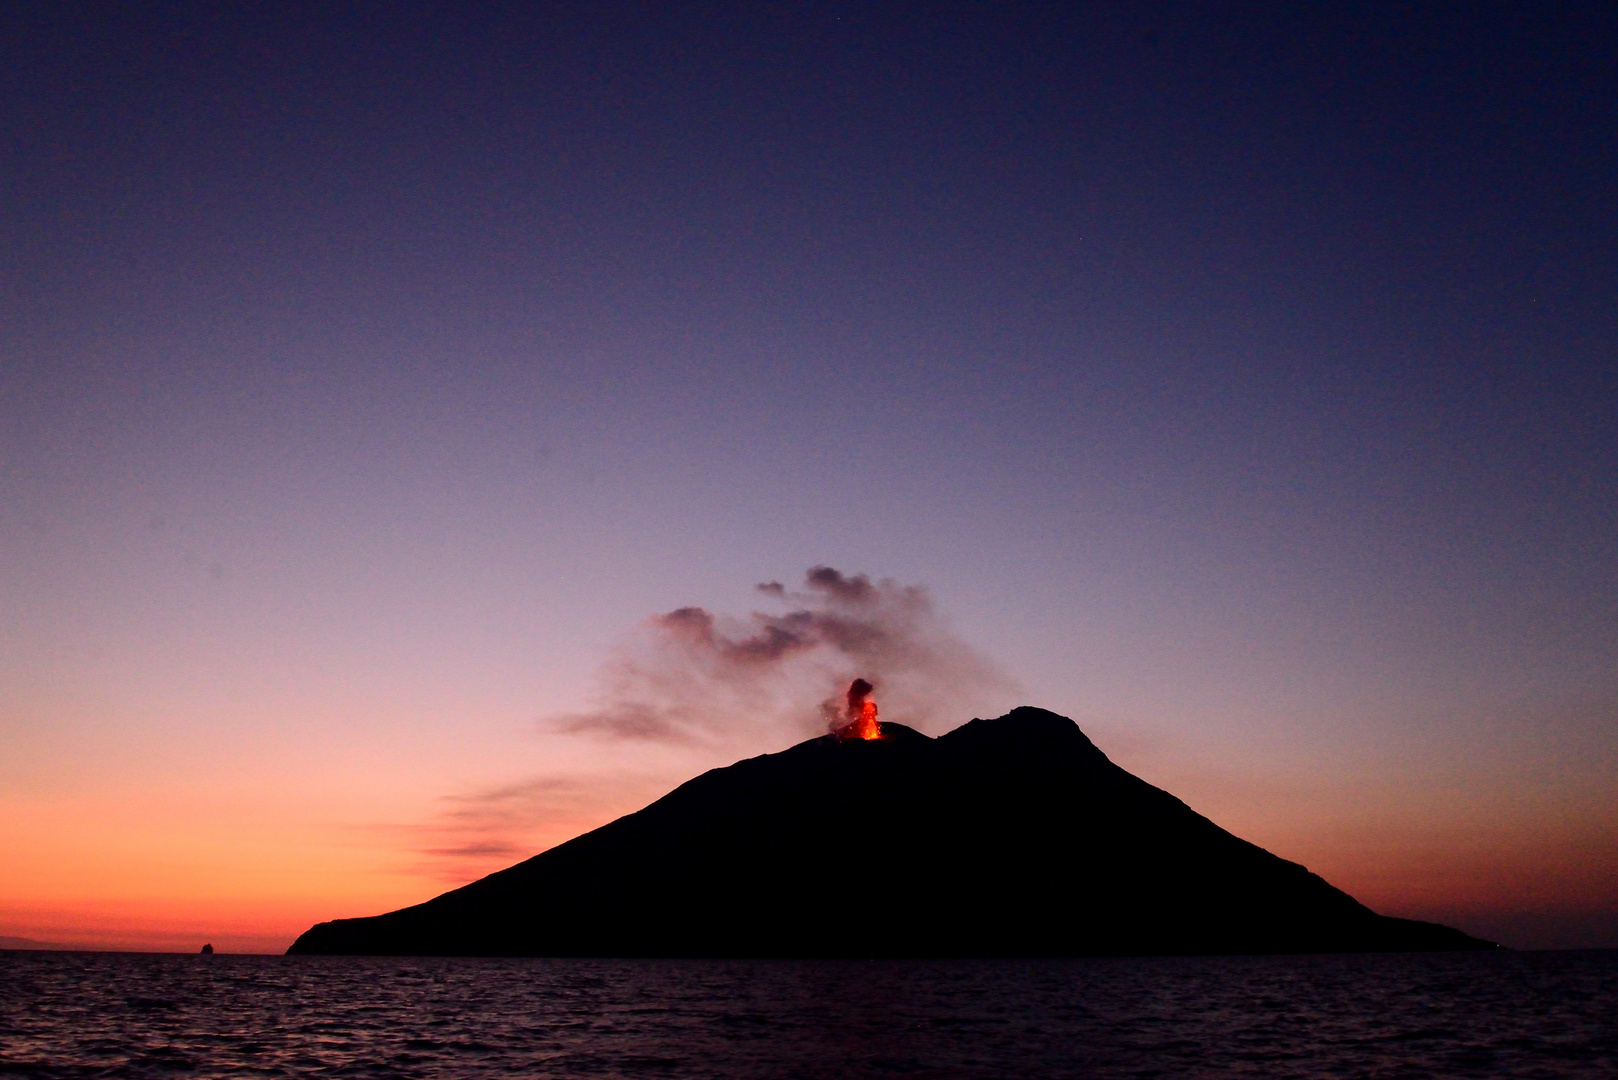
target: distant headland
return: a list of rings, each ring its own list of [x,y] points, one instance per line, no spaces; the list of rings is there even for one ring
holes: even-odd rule
[[[1317,876],[1225,831],[1169,794],[1116,767],[1068,718],[1026,706],[995,720],[976,719],[936,739],[890,722],[859,738],[833,734],[705,773],[641,810],[518,864],[419,905],[382,915],[318,923],[287,950],[294,954],[715,957],[1034,956],[1467,950],[1499,947],[1441,925],[1380,916]]]

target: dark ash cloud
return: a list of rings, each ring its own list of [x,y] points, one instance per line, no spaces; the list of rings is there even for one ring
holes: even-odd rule
[[[800,738],[826,730],[827,716],[841,714],[842,695],[853,678],[869,678],[884,718],[925,729],[937,723],[953,724],[1006,700],[1014,684],[996,664],[957,636],[937,611],[926,588],[820,566],[809,569],[798,591],[772,581],[755,587],[760,595],[789,607],[784,613],[755,612],[745,617],[722,616],[699,607],[685,607],[651,618],[603,669],[597,708],[553,718],[551,729],[623,739],[680,743],[777,742],[783,733]]]

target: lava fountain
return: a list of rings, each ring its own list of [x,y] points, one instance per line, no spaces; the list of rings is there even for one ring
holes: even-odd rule
[[[874,688],[872,683],[862,678],[856,678],[846,692],[846,706],[843,717],[845,723],[835,731],[839,739],[874,740],[880,738],[880,729],[877,704],[868,698]]]

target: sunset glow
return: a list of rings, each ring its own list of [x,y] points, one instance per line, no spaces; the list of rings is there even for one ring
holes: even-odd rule
[[[0,181],[0,935],[93,948],[278,953],[312,923],[419,903],[647,805],[705,770],[831,735],[888,742],[840,748],[875,760],[907,725],[932,736],[1027,703],[1071,717],[1110,759],[1238,835],[1312,870],[1382,913],[1438,920],[1512,946],[1618,947],[1618,389],[1611,56],[1570,30],[1501,29],[1300,9],[1284,19],[1176,8],[744,9],[702,20],[660,9],[322,11],[42,4],[7,17],[7,144]]]

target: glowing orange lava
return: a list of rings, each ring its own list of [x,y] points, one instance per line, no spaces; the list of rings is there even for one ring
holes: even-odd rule
[[[880,730],[877,717],[878,711],[876,704],[867,700],[863,705],[859,716],[846,727],[844,733],[845,737],[869,740],[879,738]]]
[[[862,678],[854,680],[847,691],[845,717],[847,722],[836,731],[840,739],[876,740],[881,736],[877,705],[867,697],[875,687],[869,682]]]

